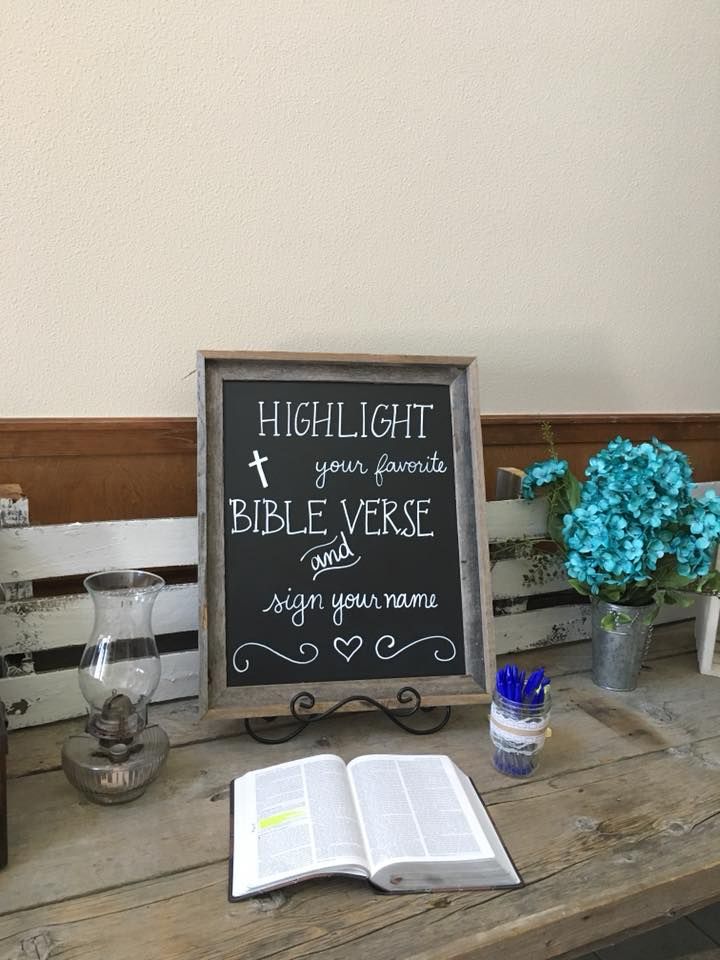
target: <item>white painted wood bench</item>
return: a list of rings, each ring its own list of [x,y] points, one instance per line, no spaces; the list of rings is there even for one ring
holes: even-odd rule
[[[7,526],[0,529],[0,583],[5,587],[20,582],[82,576],[97,570],[116,568],[183,568],[187,582],[169,584],[157,599],[152,621],[161,651],[168,634],[189,634],[179,644],[188,648],[162,653],[162,677],[154,700],[164,701],[196,696],[198,691],[197,616],[197,585],[194,581],[197,558],[197,523],[195,517],[35,526]],[[0,668],[0,698],[7,706],[11,729],[51,722],[85,714],[85,702],[80,694],[75,666],[44,670],[37,669],[32,659],[43,653],[64,651],[77,663],[93,624],[93,605],[85,591],[60,595],[7,600],[0,604]]]
[[[76,665],[93,623],[92,600],[82,591],[59,596],[30,596],[27,586],[18,593],[18,585],[56,578],[81,576],[103,568],[183,568],[183,583],[168,585],[155,603],[154,626],[161,652],[166,636],[179,633],[181,649],[162,653],[162,679],[154,700],[163,701],[196,696],[198,688],[197,619],[197,586],[194,581],[197,558],[197,525],[194,517],[34,526],[25,525],[28,503],[15,499],[12,509],[0,509],[0,577],[7,598],[0,606],[0,698],[8,707],[11,728],[30,726],[83,715],[85,708],[73,664],[41,669],[39,663],[45,653],[62,651]],[[589,608],[569,588],[557,558],[537,554],[536,542],[545,536],[545,505],[542,500],[530,501],[491,501],[486,506],[491,547],[496,643],[499,654],[585,639],[589,637]],[[720,600],[703,613],[703,637],[717,630]],[[661,613],[660,622],[692,618],[693,610],[669,607]],[[703,656],[713,658],[705,645]]]

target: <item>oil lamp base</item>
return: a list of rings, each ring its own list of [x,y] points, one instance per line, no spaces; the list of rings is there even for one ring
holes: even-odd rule
[[[87,733],[69,737],[62,746],[62,765],[69,782],[93,802],[104,805],[129,802],[141,796],[148,784],[152,782],[160,771],[169,751],[169,742],[166,733],[158,726],[148,726],[128,743],[100,740]]]

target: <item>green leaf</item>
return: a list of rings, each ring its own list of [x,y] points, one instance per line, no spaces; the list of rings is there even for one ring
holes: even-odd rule
[[[565,474],[566,488],[566,493],[568,508],[568,512],[571,512],[579,505],[581,497],[581,485],[574,475],[569,471]]]
[[[643,624],[648,625],[652,624],[659,614],[661,605],[656,603],[656,604],[651,605],[647,613],[643,616],[642,620]]]
[[[666,589],[681,589],[685,588],[691,583],[691,579],[680,574],[673,570],[662,570],[655,580],[657,585]]]
[[[609,631],[613,631],[619,626],[632,623],[633,617],[621,611],[612,611],[608,613],[601,619],[600,624],[603,629]]]
[[[689,584],[688,589],[698,593],[707,594],[717,594],[720,590],[720,570],[713,570]]]
[[[570,578],[568,581],[571,587],[575,590],[580,594],[584,596],[590,596],[590,590],[588,585],[574,578]]]
[[[607,602],[614,603],[620,602],[624,597],[625,590],[624,587],[617,585],[604,585],[600,590],[599,597]]]
[[[667,594],[665,602],[681,606],[685,608],[690,606],[694,603],[695,598],[689,595],[672,592]]]
[[[562,534],[562,516],[549,509],[548,516],[548,533],[552,540],[559,544],[564,548],[564,542]]]

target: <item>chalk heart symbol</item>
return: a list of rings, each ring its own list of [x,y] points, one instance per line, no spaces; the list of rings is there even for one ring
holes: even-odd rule
[[[352,658],[361,648],[363,641],[360,636],[354,635],[347,639],[339,637],[334,638],[334,649],[349,663]]]

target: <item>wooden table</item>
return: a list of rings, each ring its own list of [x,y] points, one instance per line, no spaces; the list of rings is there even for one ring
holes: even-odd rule
[[[553,737],[548,741],[541,771],[530,781],[518,782],[502,777],[491,768],[486,707],[457,709],[447,729],[429,738],[414,738],[393,729],[383,717],[357,714],[338,717],[284,746],[264,747],[249,740],[238,723],[198,724],[193,703],[163,705],[154,712],[174,743],[165,771],[142,799],[123,807],[101,808],[84,801],[69,785],[59,767],[60,743],[78,723],[60,723],[10,735],[10,866],[0,874],[0,959],[127,960],[305,958],[381,960],[487,958],[534,960],[583,951],[623,931],[658,923],[720,897],[720,680],[697,674],[690,627],[686,623],[659,630],[652,656],[635,693],[613,695],[591,685],[588,643],[516,657],[530,666],[544,661],[554,678]],[[228,781],[248,769],[321,751],[338,753],[347,760],[366,752],[440,752],[449,754],[474,778],[527,885],[520,890],[396,896],[380,894],[358,879],[314,881],[237,904],[227,903]]]

